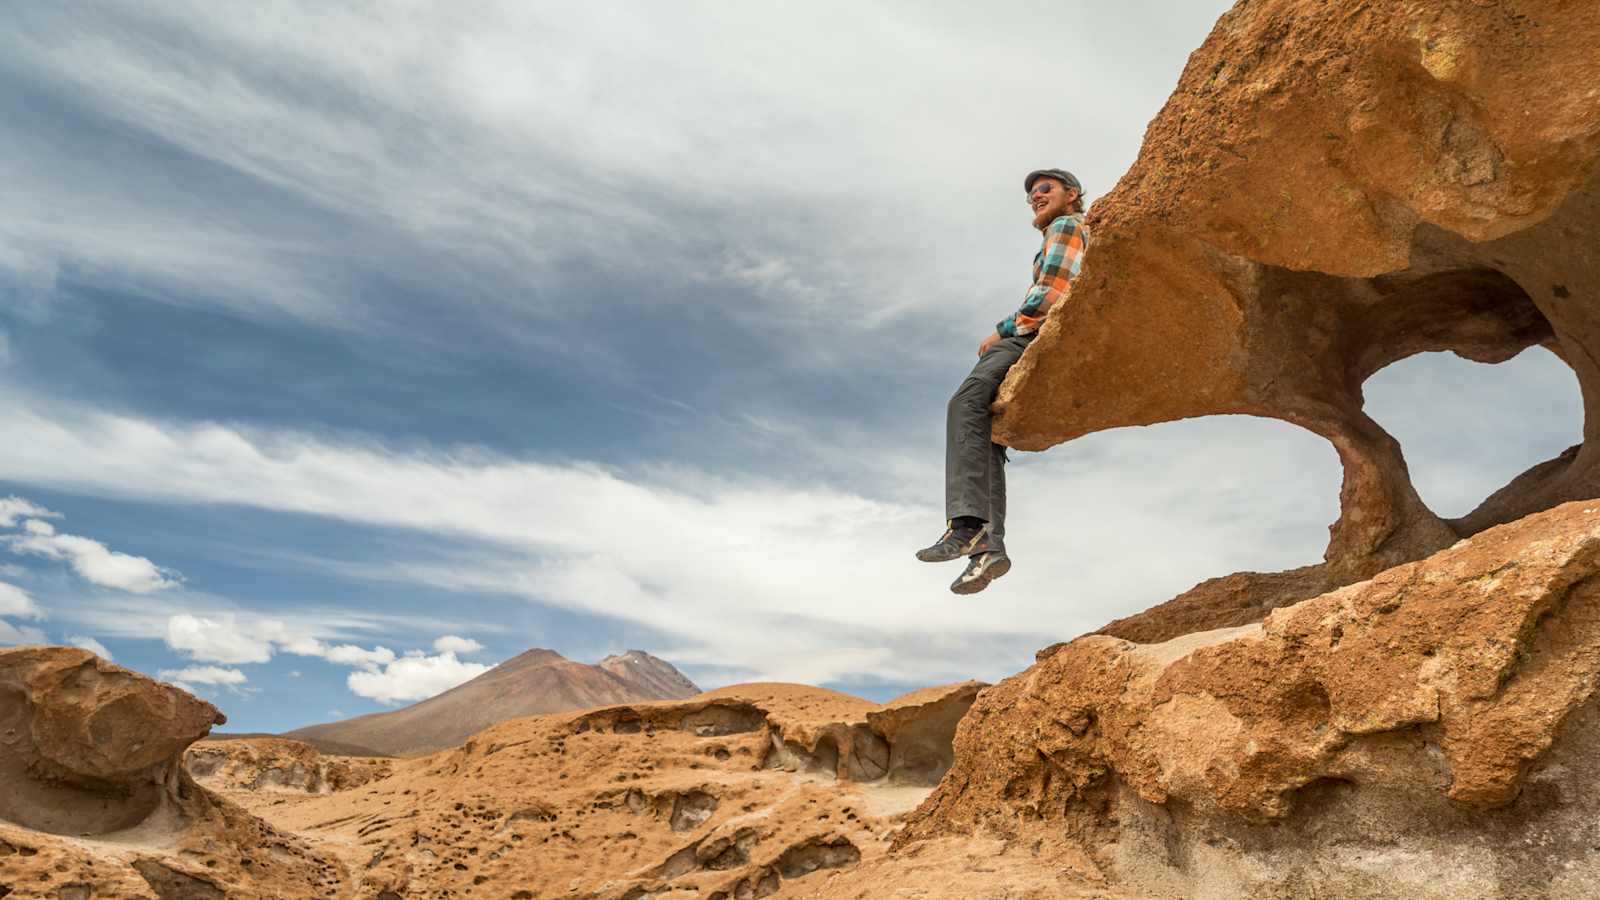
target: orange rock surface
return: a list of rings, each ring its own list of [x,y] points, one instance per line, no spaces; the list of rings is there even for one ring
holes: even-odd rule
[[[225,897],[338,896],[347,884],[343,866],[302,839],[280,831],[198,786],[181,764],[185,748],[224,719],[215,707],[182,691],[104,661],[88,651],[61,647],[0,648],[0,897],[81,900],[92,898],[161,898],[165,900],[208,900]]]
[[[1600,888],[1600,852],[1589,838],[1600,801],[1600,764],[1593,759],[1600,728],[1600,503],[1575,503],[1485,532],[1425,560],[1269,614],[1264,622],[1145,645],[1097,634],[1057,647],[1031,668],[985,691],[957,731],[955,765],[900,840],[977,833],[1022,838],[1072,834],[1118,883],[1141,890],[1211,896],[1275,896],[1288,885],[1330,896],[1510,897],[1523,885],[1566,885],[1544,896],[1596,896]]]

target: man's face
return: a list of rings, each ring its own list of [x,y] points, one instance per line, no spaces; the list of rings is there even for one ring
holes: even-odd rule
[[[1078,194],[1077,190],[1066,186],[1057,179],[1049,177],[1039,177],[1034,183],[1028,194],[1028,203],[1034,214],[1034,225],[1040,227],[1071,211]]]

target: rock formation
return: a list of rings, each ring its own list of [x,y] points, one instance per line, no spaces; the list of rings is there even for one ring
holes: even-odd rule
[[[597,665],[578,664],[551,650],[534,648],[465,683],[436,696],[401,709],[306,727],[282,736],[330,749],[337,747],[368,748],[379,755],[418,756],[457,746],[478,731],[512,718],[645,700],[689,698],[700,690],[667,662],[638,650],[607,658]]]
[[[1106,632],[1144,642],[1259,620],[1271,608],[1304,599],[1422,557],[1482,530],[1570,500],[1600,496],[1600,264],[1600,53],[1600,5],[1569,0],[1415,3],[1254,0],[1237,4],[1190,60],[1175,93],[1151,125],[1134,168],[1091,211],[1095,238],[1070,302],[1058,306],[1000,392],[996,440],[1033,451],[1104,429],[1227,413],[1273,417],[1328,438],[1345,467],[1340,511],[1322,564],[1275,575],[1244,573],[1201,585],[1175,603],[1109,626]],[[1480,362],[1501,362],[1538,344],[1572,367],[1585,400],[1584,443],[1529,470],[1463,518],[1443,521],[1418,498],[1397,441],[1362,411],[1362,384],[1379,369],[1418,352],[1447,350]]]
[[[88,651],[61,647],[0,648],[0,898],[157,898],[161,900],[204,900],[227,897],[342,896],[346,882],[345,868],[297,837],[282,833],[199,787],[182,767],[184,749],[224,718],[212,705],[179,690],[107,662]]]
[[[1144,645],[1105,635],[1089,635],[1044,656],[1035,666],[983,693],[957,732],[957,765],[917,813],[903,841],[978,831],[1026,839],[1038,834],[1074,836],[1117,883],[1161,897],[1594,897],[1600,890],[1600,854],[1594,814],[1600,807],[1600,701],[1600,503],[1574,503],[1484,532],[1437,555],[1268,615],[1265,622]]]
[[[214,706],[106,662],[88,651],[53,648],[0,649],[0,784],[0,819],[55,834],[101,834],[130,827],[177,800],[184,748],[225,719]]]
[[[218,741],[190,747],[187,759],[199,783],[179,764],[186,747],[222,718],[210,704],[77,650],[55,647],[0,651],[7,820],[0,823],[0,898],[385,898],[444,896],[638,898],[690,893],[724,899],[830,892],[837,876],[884,858],[899,818],[927,795],[952,762],[954,730],[983,685],[973,682],[922,691],[882,706],[827,690],[791,685],[744,685],[677,702],[648,702],[512,720],[481,733],[459,748],[418,760],[329,759],[305,744],[283,740]],[[146,803],[145,784],[156,787],[156,800]]]
[[[235,788],[226,795],[276,825],[338,851],[357,875],[355,896],[440,897],[444,896],[638,898],[662,896],[738,897],[803,896],[834,883],[835,877],[885,856],[899,816],[926,796],[950,763],[954,728],[983,685],[969,683],[925,691],[882,706],[828,690],[792,685],[741,685],[679,702],[643,703],[511,720],[474,736],[466,745],[423,759],[394,761],[393,774],[355,789],[320,795]]]
[[[1340,511],[1323,563],[1288,573],[1228,575],[1100,633],[1044,649],[1033,667],[991,688],[972,683],[920,692],[885,705],[795,685],[744,685],[677,701],[616,703],[573,695],[587,710],[503,721],[450,750],[339,780],[309,748],[213,746],[191,752],[218,797],[177,767],[180,752],[219,719],[211,706],[71,649],[0,650],[0,777],[19,788],[0,797],[0,897],[328,897],[839,898],[1591,898],[1600,895],[1600,500],[1600,418],[1589,413],[1600,389],[1600,5],[1588,0],[1242,0],[1194,56],[1129,175],[1095,209],[1096,239],[1071,302],[1055,310],[1000,394],[999,436],[1033,450],[1103,429],[1228,412],[1277,417],[1327,437],[1345,465]],[[1462,519],[1442,520],[1417,498],[1397,443],[1362,412],[1361,384],[1392,361],[1433,349],[1494,363],[1538,344],[1571,366],[1586,398],[1585,443],[1523,474]],[[631,654],[589,668],[539,653],[384,721],[472,730],[463,708],[525,692],[529,673],[585,686],[646,670],[643,683],[671,687],[674,679]]]
[[[185,766],[200,784],[215,791],[282,792],[312,794],[326,794],[355,788],[386,777],[393,772],[393,762],[388,759],[325,755],[309,744],[279,738],[257,738],[245,740],[209,741],[195,743],[184,755]]]

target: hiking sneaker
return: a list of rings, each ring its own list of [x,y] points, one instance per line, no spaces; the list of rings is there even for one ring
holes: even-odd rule
[[[1006,574],[1011,567],[1011,561],[1003,551],[987,551],[972,556],[966,569],[951,585],[952,592],[961,595],[974,594],[983,590],[994,580]]]
[[[988,526],[984,525],[976,529],[963,529],[949,528],[936,543],[916,552],[917,559],[926,562],[945,562],[995,549],[991,544]]]

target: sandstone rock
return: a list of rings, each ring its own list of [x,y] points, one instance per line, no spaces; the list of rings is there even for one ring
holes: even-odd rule
[[[233,790],[227,795],[285,832],[303,834],[342,856],[355,896],[585,897],[634,900],[649,897],[823,896],[847,873],[884,859],[900,816],[925,798],[949,761],[955,724],[983,686],[975,682],[922,691],[883,706],[833,691],[796,685],[758,684],[719,689],[685,701],[644,702],[511,720],[475,735],[463,746],[422,759],[392,761],[393,774],[352,789],[322,794],[276,790]]]
[[[0,650],[0,897],[20,898],[243,898],[348,896],[345,868],[298,837],[281,832],[199,787],[181,765],[184,749],[224,719],[214,706],[175,688],[111,664],[86,651],[60,646]]]
[[[1600,808],[1600,699],[1600,503],[1574,503],[1487,531],[1425,560],[1269,614],[1264,622],[1144,646],[1100,634],[1081,638],[983,693],[956,733],[956,766],[914,816],[904,840],[985,831],[1018,837],[1062,829],[1093,848],[1112,877],[1138,889],[1196,897],[1340,896],[1529,897],[1526,885],[1559,886],[1537,896],[1600,896],[1594,809]]]
[[[1600,496],[1600,283],[1600,91],[1600,4],[1560,1],[1411,3],[1257,0],[1235,6],[1191,59],[1173,96],[1150,126],[1136,165],[1092,211],[1095,239],[1070,302],[1059,305],[1002,388],[996,439],[1020,449],[1040,449],[1103,429],[1230,413],[1274,417],[1328,438],[1344,464],[1341,510],[1322,564],[1279,575],[1248,573],[1201,585],[1174,604],[1111,625],[1107,633],[1144,641],[1258,620],[1269,608],[1313,596],[1433,552],[1489,527],[1574,499]],[[1398,443],[1363,411],[1361,385],[1381,368],[1420,351],[1447,350],[1481,362],[1500,362],[1533,345],[1545,346],[1573,368],[1585,399],[1584,444],[1530,470],[1462,519],[1443,521],[1417,497]]]
[[[62,834],[99,834],[138,825],[176,792],[183,749],[226,719],[214,706],[175,688],[114,665],[87,651],[56,647],[25,647],[0,651],[0,779],[8,788],[0,794],[0,818],[35,829]]]
[[[352,789],[389,776],[395,764],[390,759],[325,756],[309,744],[285,739],[264,738],[246,740],[208,741],[195,744],[185,753],[185,763],[190,773],[204,786],[218,792],[240,791],[324,794]]]

